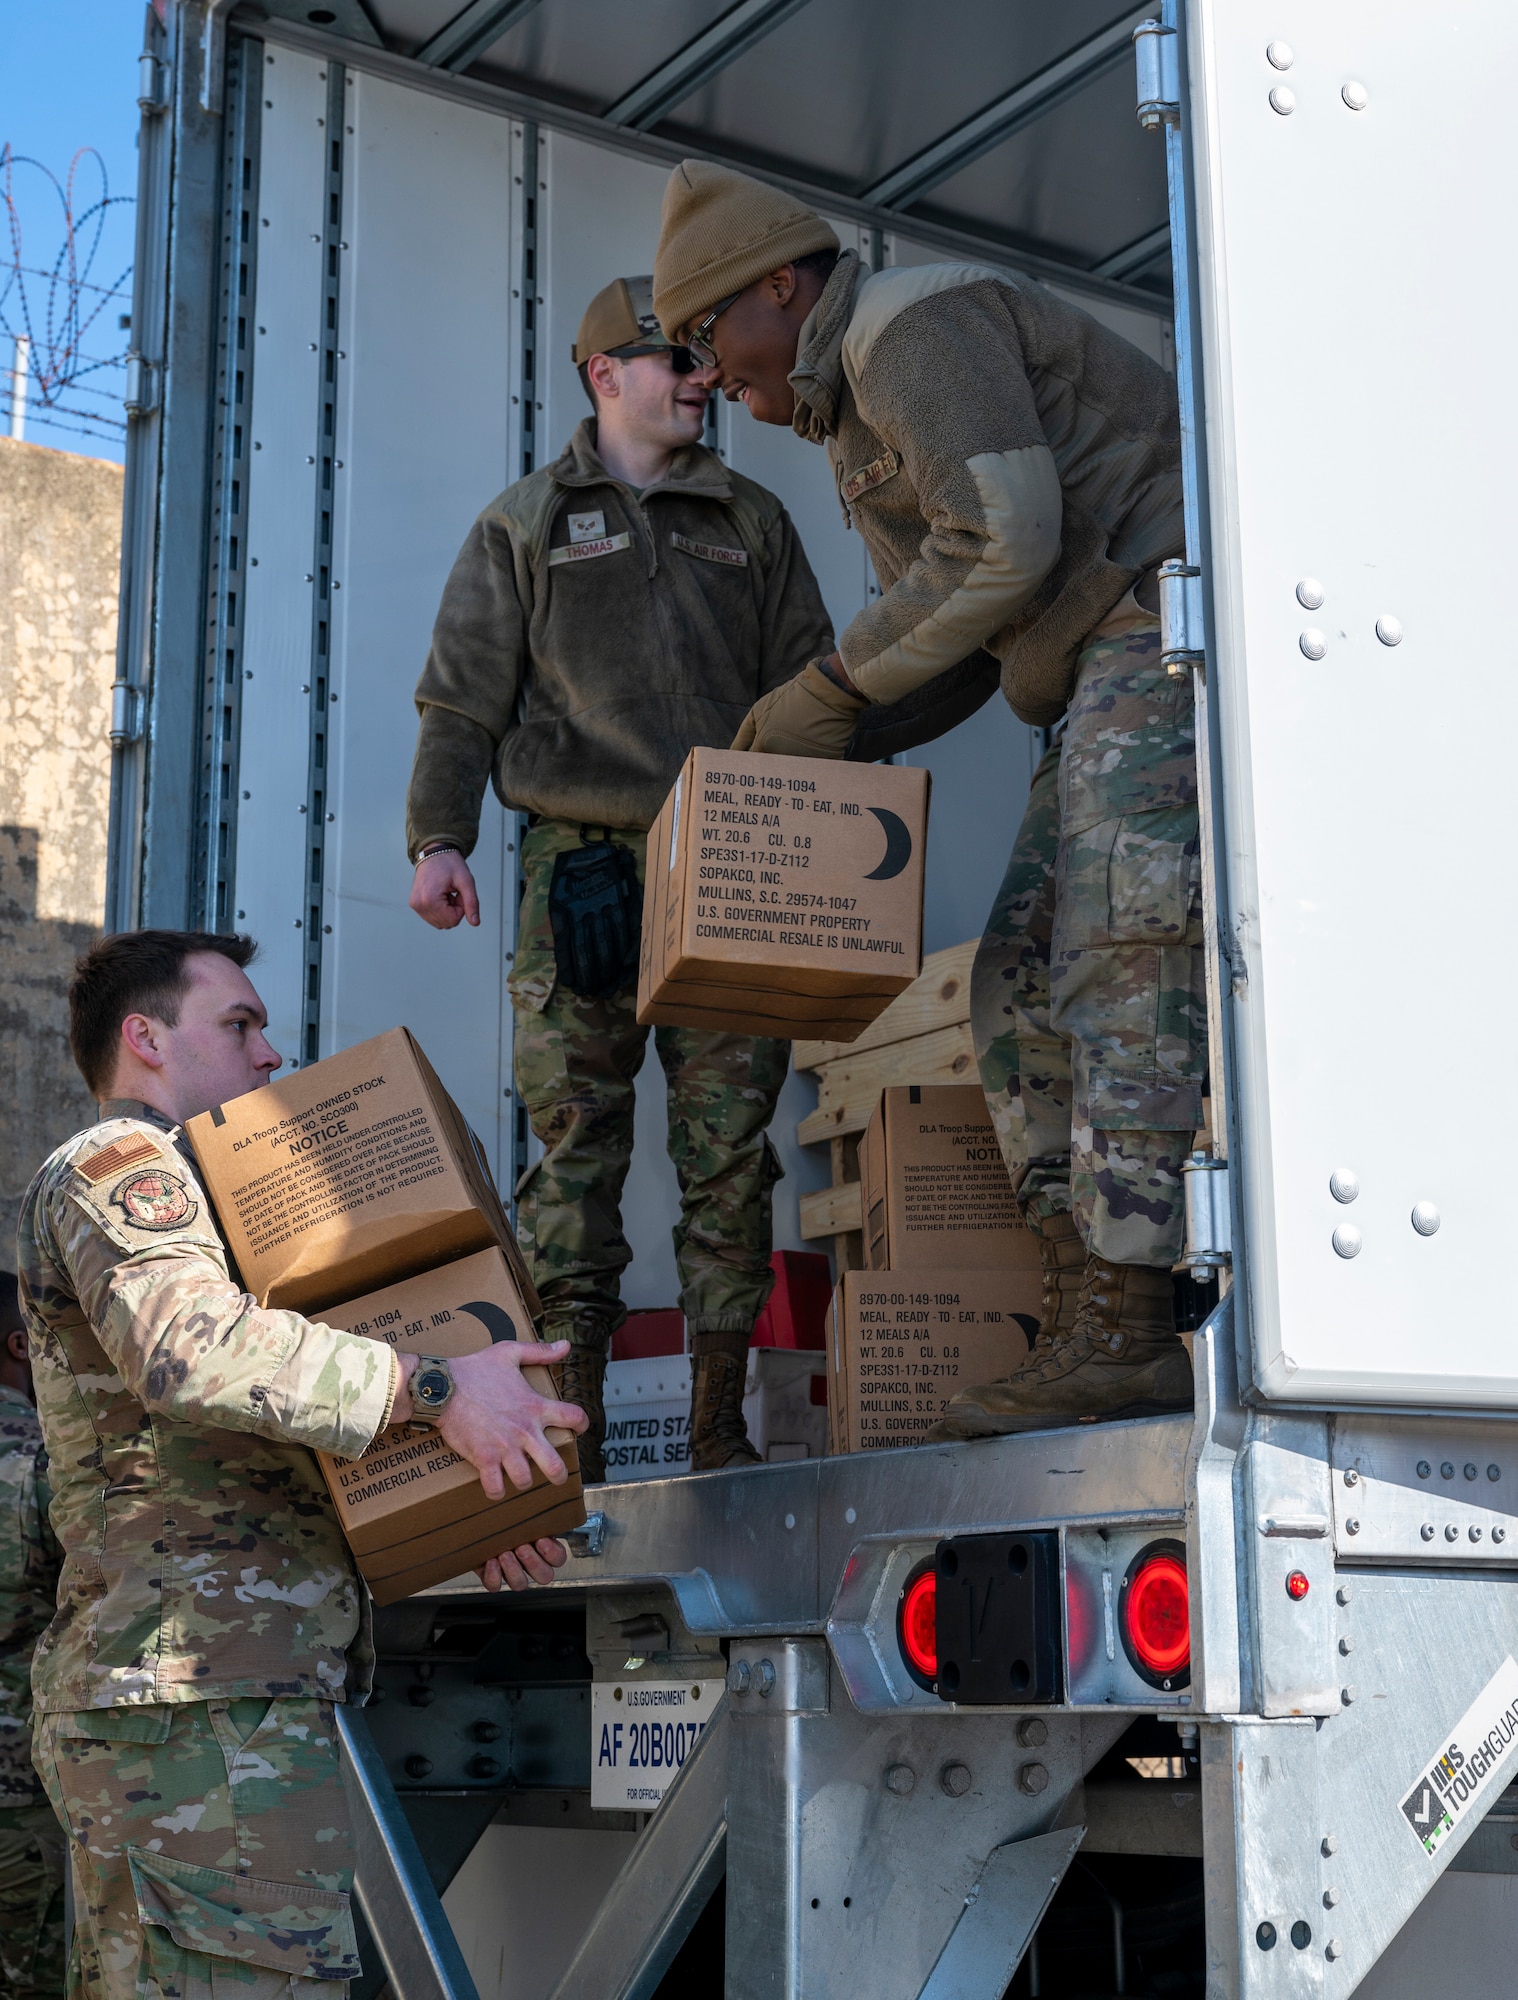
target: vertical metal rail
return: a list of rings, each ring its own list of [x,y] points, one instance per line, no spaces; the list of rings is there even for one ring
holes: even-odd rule
[[[248,460],[256,342],[250,338],[250,318],[256,293],[259,234],[259,166],[263,43],[238,37],[227,57],[227,132],[223,155],[223,205],[217,396],[213,448],[206,650],[203,676],[201,770],[193,924],[211,930],[228,931],[242,913],[231,908],[236,865],[242,685],[251,672],[241,653],[246,604]]]
[[[319,359],[315,457],[318,469],[312,543],[312,626],[309,676],[304,690],[309,696],[308,766],[306,792],[306,891],[303,901],[304,970],[302,996],[301,1059],[309,1064],[319,1058],[326,830],[333,816],[329,810],[328,751],[330,728],[333,601],[341,582],[333,576],[336,482],[337,412],[342,241],[346,71],[340,63],[328,64],[323,185],[321,291],[317,344]]]

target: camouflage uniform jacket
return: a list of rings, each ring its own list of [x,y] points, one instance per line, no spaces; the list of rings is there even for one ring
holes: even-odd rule
[[[41,1786],[31,1757],[31,1667],[34,1646],[54,1615],[61,1556],[47,1519],[49,1495],[40,1424],[31,1402],[19,1391],[0,1384],[0,1809],[26,1807],[41,1799]]]
[[[101,1123],[55,1150],[22,1198],[18,1248],[21,1297],[29,1322],[34,1379],[53,1492],[51,1522],[64,1554],[58,1612],[37,1650],[32,1682],[39,1711],[281,1695],[344,1699],[349,1647],[362,1638],[359,1671],[367,1664],[367,1604],[312,1450],[357,1458],[387,1421],[398,1373],[389,1349],[287,1312],[262,1309],[235,1282],[194,1162],[177,1128],[143,1104],[106,1104]]]
[[[596,452],[594,419],[586,419],[558,460],[507,489],[477,519],[449,576],[416,698],[422,716],[408,803],[408,852],[441,838],[472,849],[488,778],[506,806],[556,819],[642,831],[652,823],[693,744],[729,744],[753,702],[832,649],[831,625],[796,530],[777,497],[696,445],[677,453],[666,477],[639,492],[611,476]]]

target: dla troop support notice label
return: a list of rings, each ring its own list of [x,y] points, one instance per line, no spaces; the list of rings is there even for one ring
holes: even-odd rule
[[[1430,1760],[1399,1807],[1410,1828],[1428,1855],[1433,1856],[1458,1828],[1484,1817],[1485,1802],[1508,1772],[1518,1740],[1518,1664],[1509,1656]]]
[[[591,1722],[592,1779],[591,1804],[594,1810],[651,1810],[659,1804],[713,1716],[725,1682],[718,1679],[686,1681],[632,1679],[592,1683]]]

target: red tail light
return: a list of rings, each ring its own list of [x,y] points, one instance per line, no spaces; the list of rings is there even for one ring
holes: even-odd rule
[[[900,1595],[897,1620],[899,1645],[909,1671],[919,1684],[931,1690],[935,1685],[938,1671],[936,1582],[934,1565],[931,1558],[910,1576]]]
[[[1120,1626],[1126,1653],[1138,1673],[1153,1686],[1169,1690],[1190,1684],[1189,1586],[1183,1550],[1178,1543],[1161,1542],[1149,1545],[1132,1562],[1122,1585]]]

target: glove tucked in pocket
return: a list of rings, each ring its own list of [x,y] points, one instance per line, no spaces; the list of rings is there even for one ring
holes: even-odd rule
[[[559,853],[555,860],[549,889],[548,904],[558,979],[569,990],[584,998],[603,998],[636,980],[643,899],[636,858],[631,849],[612,840],[590,841],[582,831],[582,846]]]

